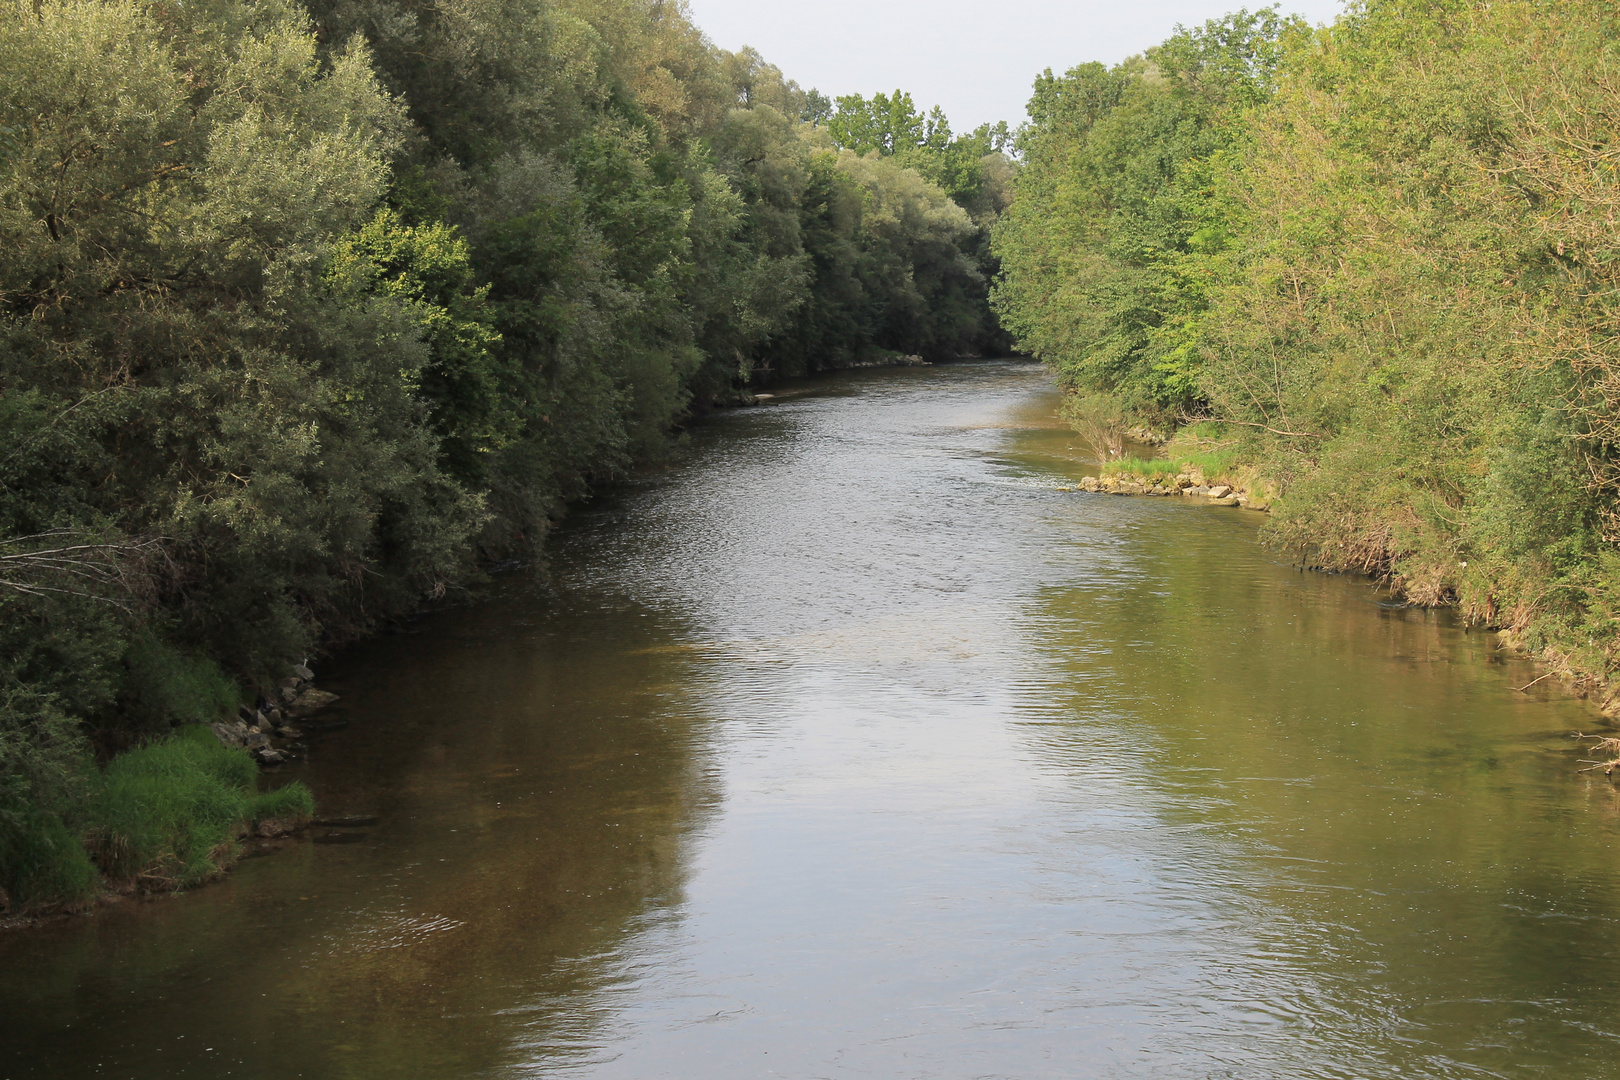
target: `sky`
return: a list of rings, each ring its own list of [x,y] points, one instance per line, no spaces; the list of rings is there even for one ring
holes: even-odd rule
[[[716,45],[732,51],[749,44],[804,88],[816,88],[828,96],[904,89],[922,110],[941,105],[957,132],[1005,118],[1014,128],[1025,119],[1024,108],[1035,76],[1048,66],[1057,73],[1092,60],[1113,64],[1167,38],[1178,24],[1195,25],[1243,6],[1261,7],[1260,0],[1150,0],[817,0],[783,3],[770,0],[688,0],[694,20]],[[1314,23],[1328,22],[1342,10],[1341,0],[1281,0],[1281,10],[1301,14]]]

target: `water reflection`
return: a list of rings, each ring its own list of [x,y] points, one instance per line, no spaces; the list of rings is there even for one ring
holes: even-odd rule
[[[198,894],[0,943],[0,1076],[666,1077],[1604,1077],[1615,1042],[1616,791],[1603,777],[1574,775],[1567,731],[1593,723],[1582,703],[1509,691],[1531,676],[1440,614],[1381,608],[1362,583],[1294,572],[1259,551],[1247,512],[1059,491],[1089,469],[1037,368],[990,364],[843,376],[697,430],[688,459],[587,506],[561,531],[544,574],[349,656],[324,679],[344,694],[351,726],[328,737],[307,773],[329,813],[377,814],[360,843],[299,843]]]
[[[620,594],[593,593],[588,602],[527,586],[475,608],[429,620],[420,634],[379,641],[346,660],[322,681],[344,694],[350,726],[322,740],[306,775],[328,815],[375,814],[379,822],[352,844],[295,843],[269,858],[249,860],[230,880],[178,900],[138,905],[0,944],[6,1034],[0,1076],[152,1076],[347,1077],[479,1075],[509,1060],[514,1027],[560,1056],[596,1041],[602,1019],[586,1004],[603,979],[599,958],[653,927],[681,902],[686,849],[715,801],[704,711],[687,690],[703,658],[664,647],[681,633]],[[553,1011],[536,1027],[521,1003],[537,997],[582,1005]]]

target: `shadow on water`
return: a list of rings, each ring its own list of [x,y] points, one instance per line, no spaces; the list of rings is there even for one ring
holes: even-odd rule
[[[601,1023],[587,1006],[536,1010],[526,1002],[584,1002],[602,984],[602,961],[657,930],[682,899],[685,852],[714,802],[706,713],[684,688],[698,682],[703,657],[671,646],[680,631],[620,594],[548,592],[518,584],[476,607],[428,619],[419,634],[385,638],[349,653],[322,675],[322,684],[342,693],[349,724],[322,739],[301,775],[319,794],[324,816],[375,815],[375,827],[342,830],[343,845],[294,840],[268,858],[248,860],[226,881],[174,900],[125,904],[91,919],[0,941],[1,1076],[393,1077],[478,1075],[510,1058],[515,1037],[565,1058]]]

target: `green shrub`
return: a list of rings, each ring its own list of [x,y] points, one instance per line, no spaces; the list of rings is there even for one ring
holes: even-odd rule
[[[69,902],[87,899],[96,892],[99,876],[82,844],[57,814],[36,810],[0,832],[0,877],[15,904],[26,905],[37,902]]]
[[[94,890],[95,873],[83,848],[62,816],[81,804],[87,780],[95,770],[76,720],[62,711],[56,697],[29,686],[0,687],[0,886],[16,903],[25,904],[47,899],[78,900]]]
[[[239,687],[212,659],[189,657],[153,636],[145,635],[132,642],[127,654],[123,702],[126,718],[148,728],[175,721],[188,724],[204,724],[227,717],[242,703]]]

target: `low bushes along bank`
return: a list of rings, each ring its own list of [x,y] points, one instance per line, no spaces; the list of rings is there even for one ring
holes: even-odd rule
[[[307,821],[314,813],[314,797],[299,781],[262,794],[258,792],[259,767],[245,751],[222,746],[208,726],[187,724],[172,735],[115,757],[105,769],[79,778],[81,794],[76,811],[63,814],[34,810],[32,818],[0,833],[0,875],[13,886],[8,905],[25,913],[45,905],[87,903],[106,889],[155,891],[186,888],[219,875],[240,853],[240,837],[253,825],[273,819],[293,826]]]

